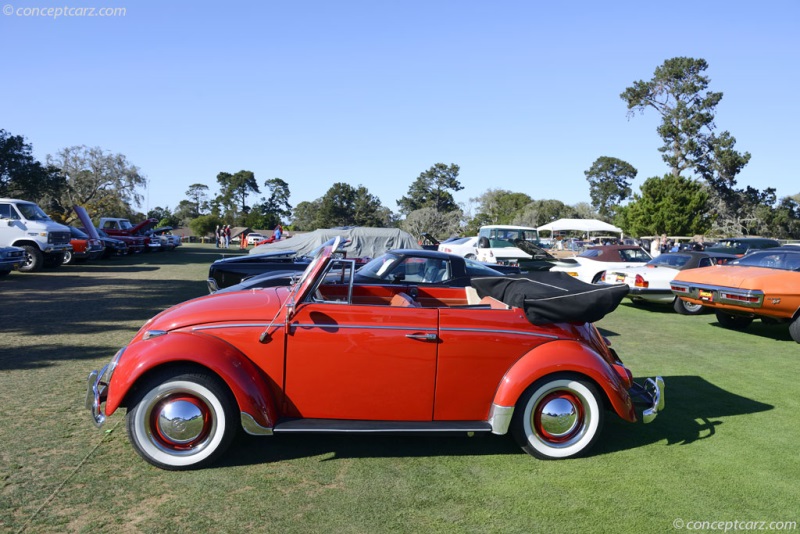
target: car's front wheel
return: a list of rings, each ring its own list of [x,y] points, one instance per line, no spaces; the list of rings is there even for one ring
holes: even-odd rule
[[[593,384],[587,380],[568,374],[558,374],[540,379],[529,387],[518,401],[512,421],[512,433],[523,450],[535,457],[542,459],[562,459],[574,457],[588,450],[598,438],[603,425],[604,413],[602,398]]]
[[[691,303],[683,300],[678,297],[676,297],[673,303],[673,307],[676,312],[683,315],[700,315],[703,311],[703,305]]]
[[[75,256],[73,252],[68,250],[69,251],[64,252],[64,257],[63,264],[66,265],[70,265],[74,263],[75,263]]]
[[[726,328],[737,330],[744,330],[752,323],[753,319],[752,317],[748,317],[731,314],[723,311],[716,311],[716,318],[720,325]]]
[[[139,394],[127,411],[126,420],[128,436],[136,451],[148,462],[163,469],[178,470],[204,467],[212,463],[223,454],[233,440],[238,430],[235,400],[226,385],[216,376],[203,371],[188,369],[179,369],[160,373],[148,380],[139,390]]]
[[[35,272],[42,269],[44,262],[44,255],[36,246],[28,245],[23,245],[22,247],[25,251],[25,259],[23,263],[19,268],[19,271],[24,272]]]

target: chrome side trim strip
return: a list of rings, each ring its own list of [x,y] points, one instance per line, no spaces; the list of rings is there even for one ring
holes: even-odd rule
[[[271,428],[261,426],[248,412],[241,412],[241,424],[244,431],[251,435],[258,436],[269,436],[273,435],[273,429]]]
[[[440,331],[455,332],[474,332],[485,333],[508,334],[512,334],[526,336],[541,337],[551,339],[559,339],[559,336],[550,334],[539,333],[514,330],[493,329],[475,328],[463,328],[443,327]]]
[[[456,327],[443,327],[439,329],[435,327],[393,326],[375,325],[347,325],[331,324],[309,323],[291,323],[290,328],[294,329],[298,328],[345,329],[382,330],[435,332],[439,331],[444,332],[468,332],[528,336],[552,339],[560,339],[557,335],[523,331],[519,330],[494,329],[480,328]],[[232,328],[265,328],[267,325],[263,323],[228,323],[230,324],[208,325],[198,326],[192,327],[192,331],[210,330]]]
[[[226,324],[210,325],[196,326],[192,327],[192,331],[197,331],[218,329],[247,327],[260,328],[262,329],[269,325],[267,323],[230,323]]]
[[[426,331],[435,332],[439,330],[435,327],[415,327],[393,326],[371,325],[341,325],[337,324],[301,323],[294,323],[290,324],[290,328],[321,328],[328,329],[332,328],[341,329],[362,329],[383,330],[387,330],[422,331]]]
[[[507,433],[511,422],[514,411],[514,407],[508,407],[492,404],[489,415],[488,421],[492,428],[491,433],[498,435],[503,435]]]

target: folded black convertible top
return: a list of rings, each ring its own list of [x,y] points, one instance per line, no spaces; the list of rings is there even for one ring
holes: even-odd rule
[[[553,272],[545,271],[499,277],[473,278],[471,283],[480,297],[490,296],[506,304],[523,309],[529,321],[537,325],[562,322],[596,322],[616,308],[628,292],[628,285],[598,285],[585,283],[563,272]]]

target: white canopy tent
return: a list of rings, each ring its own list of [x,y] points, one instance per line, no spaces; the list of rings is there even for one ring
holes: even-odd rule
[[[595,219],[560,219],[536,228],[538,232],[547,231],[553,232],[560,231],[581,231],[588,235],[592,233],[604,232],[605,233],[619,233],[621,238],[623,233],[622,229],[605,222]]]

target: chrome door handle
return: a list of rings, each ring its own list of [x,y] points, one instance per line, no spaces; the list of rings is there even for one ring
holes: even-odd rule
[[[438,338],[437,334],[431,333],[426,334],[405,334],[407,338],[419,340],[424,341],[434,341]]]

